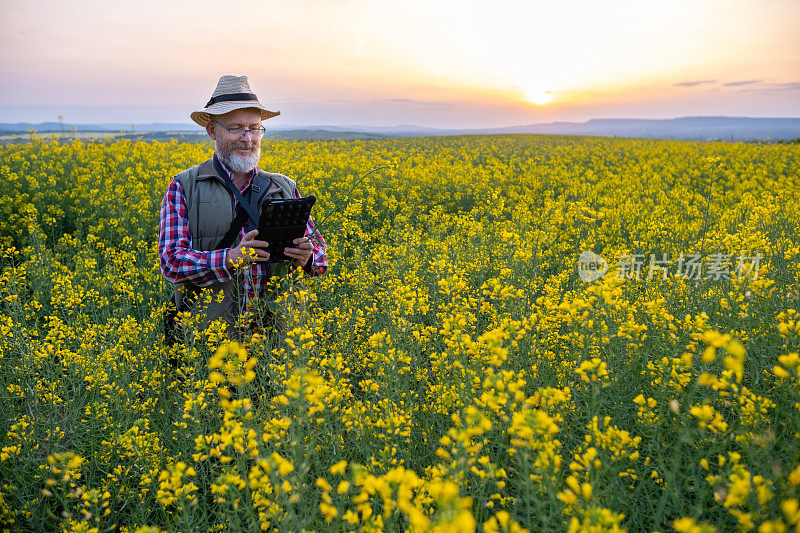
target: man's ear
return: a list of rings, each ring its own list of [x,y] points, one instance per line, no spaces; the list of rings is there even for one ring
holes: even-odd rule
[[[205,125],[207,133],[212,140],[216,140],[216,138],[215,125],[213,121],[210,121]]]

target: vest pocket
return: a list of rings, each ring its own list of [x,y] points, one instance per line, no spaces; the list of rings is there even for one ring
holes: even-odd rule
[[[196,221],[196,229],[192,232],[195,243],[202,243],[203,247],[197,249],[212,249],[207,247],[210,242],[219,242],[227,232],[233,220],[233,216],[229,200],[226,198],[219,197],[217,201],[198,202],[197,206]]]

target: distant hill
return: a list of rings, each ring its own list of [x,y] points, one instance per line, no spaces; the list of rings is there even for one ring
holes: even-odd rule
[[[582,123],[561,122],[485,130],[492,133],[536,133],[615,136],[628,137],[709,140],[788,140],[800,138],[800,118],[757,118],[735,117],[683,117],[672,119],[592,119]]]
[[[757,140],[786,141],[800,138],[800,118],[764,118],[710,116],[706,117],[685,117],[670,119],[592,119],[585,122],[555,122],[496,128],[444,129],[409,125],[382,127],[354,125],[340,126],[312,125],[278,125],[269,127],[267,137],[289,139],[332,139],[336,138],[353,139],[399,136],[486,134],[521,133],[604,136],[673,139],[702,140],[753,141]],[[205,139],[203,129],[191,123],[156,123],[136,124],[132,129],[131,124],[75,124],[77,132],[124,132],[124,137]],[[40,133],[61,133],[62,125],[56,121],[38,124],[22,123],[0,123],[0,135],[25,134],[32,128]],[[70,132],[74,124],[65,123],[63,127],[65,132]]]
[[[132,124],[111,123],[95,124],[76,124],[64,122],[62,131],[69,132],[74,125],[78,132],[128,132],[132,131],[145,132],[186,131],[192,131],[203,132],[198,125],[183,123],[157,123],[135,124],[132,129]],[[46,122],[37,124],[25,123],[0,123],[0,133],[8,134],[13,133],[27,133],[31,127],[39,133],[60,133],[62,129],[62,124],[58,122]]]
[[[268,131],[263,138],[270,139],[293,140],[327,140],[342,139],[346,140],[386,138],[390,136],[373,133],[354,131],[338,131],[294,129]],[[143,132],[133,132],[115,136],[115,138],[166,141],[174,138],[182,141],[197,142],[209,141],[205,130],[200,131],[165,131]]]

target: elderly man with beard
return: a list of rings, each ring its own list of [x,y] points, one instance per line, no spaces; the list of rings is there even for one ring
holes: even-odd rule
[[[258,239],[258,231],[248,218],[235,236],[239,197],[255,207],[272,199],[300,198],[300,193],[293,180],[281,174],[265,172],[258,167],[261,151],[261,140],[264,130],[261,121],[276,116],[280,113],[266,109],[253,93],[245,76],[222,76],[206,107],[191,114],[191,119],[203,127],[215,143],[213,158],[180,173],[170,182],[164,197],[160,213],[159,255],[162,274],[173,286],[176,311],[189,310],[191,298],[202,288],[209,288],[216,297],[205,302],[201,309],[205,314],[204,326],[216,318],[225,318],[231,334],[235,319],[248,308],[248,303],[269,296],[268,282],[275,273],[277,264],[269,262],[268,243]],[[327,269],[326,244],[309,216],[304,237],[294,240],[294,247],[284,248],[284,254],[290,258],[294,267],[301,268],[309,275],[322,275]],[[169,343],[171,322],[166,326]],[[233,243],[224,247],[225,238]]]

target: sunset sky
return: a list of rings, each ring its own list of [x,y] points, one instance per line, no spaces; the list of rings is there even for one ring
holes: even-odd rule
[[[0,122],[53,122],[60,113],[68,123],[107,122],[189,122],[189,112],[202,108],[222,74],[246,75],[263,104],[282,113],[264,125],[413,125],[440,127],[488,127],[595,118],[668,118],[696,115],[800,117],[800,0],[589,0],[585,1],[433,0],[380,1],[376,0],[164,1],[147,0],[107,2],[98,0],[20,1],[0,0]]]

